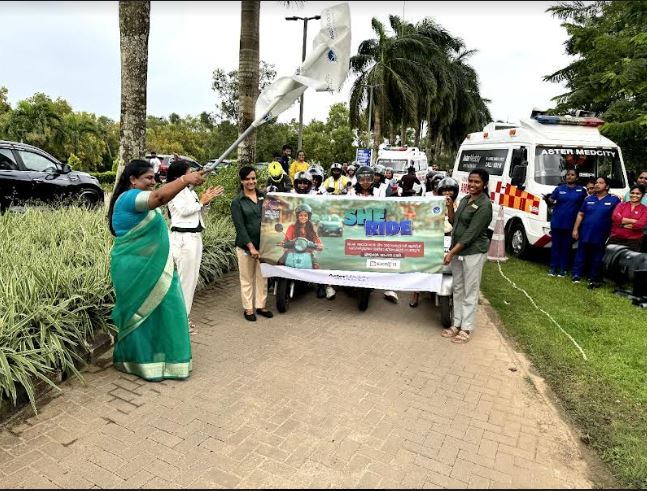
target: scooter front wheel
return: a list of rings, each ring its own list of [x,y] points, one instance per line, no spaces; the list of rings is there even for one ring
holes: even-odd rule
[[[284,313],[288,311],[290,298],[289,295],[289,280],[284,278],[278,278],[277,281],[276,306],[279,313]]]

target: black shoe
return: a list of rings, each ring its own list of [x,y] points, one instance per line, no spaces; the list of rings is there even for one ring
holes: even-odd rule
[[[325,286],[326,285],[318,285],[316,292],[317,299],[318,298],[322,298],[326,297]]]
[[[267,310],[256,309],[256,313],[262,316],[267,318],[271,318],[273,317],[273,313],[271,311]]]
[[[591,281],[590,283],[589,281],[588,288],[591,289],[599,288],[602,286],[600,282]]]
[[[244,318],[249,321],[256,321],[257,319],[255,313],[249,314],[245,312],[244,312]]]

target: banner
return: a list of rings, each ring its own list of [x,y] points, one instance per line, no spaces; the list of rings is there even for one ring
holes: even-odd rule
[[[443,271],[445,203],[444,197],[372,198],[327,195],[323,196],[283,193],[269,193],[264,201],[260,243],[261,267],[264,277],[277,276],[317,283],[387,289],[419,291],[438,291]]]

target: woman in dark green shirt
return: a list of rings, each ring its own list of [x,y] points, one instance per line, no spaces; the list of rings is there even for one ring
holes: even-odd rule
[[[262,206],[265,194],[257,189],[256,173],[253,167],[246,166],[240,169],[241,191],[233,200],[231,206],[232,217],[236,231],[236,238],[235,243],[238,262],[242,301],[245,319],[249,321],[256,321],[256,316],[254,312],[254,304],[256,307],[256,313],[268,318],[274,317],[272,312],[266,309],[267,291],[267,282],[261,273],[259,252]]]
[[[487,186],[490,174],[483,169],[474,169],[468,176],[468,194],[462,198],[456,211],[448,210],[448,218],[453,227],[451,248],[444,258],[444,264],[451,266],[453,278],[453,292],[454,314],[453,325],[443,331],[441,335],[449,338],[456,343],[465,343],[469,341],[474,325],[474,317],[478,303],[481,275],[489,245],[488,227],[492,219],[492,205],[488,195]]]

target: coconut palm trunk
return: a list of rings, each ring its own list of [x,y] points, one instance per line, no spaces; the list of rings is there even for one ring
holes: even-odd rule
[[[117,181],[126,163],[135,158],[145,158],[146,130],[147,84],[148,52],[148,44],[150,25],[150,2],[137,0],[126,1],[120,0],[119,6],[120,47],[121,61],[121,108],[120,131],[119,162],[116,178]]]
[[[374,162],[377,157],[380,142],[382,141],[382,125],[381,108],[378,106],[374,106],[375,115],[373,123],[373,146],[372,159]]]
[[[241,22],[239,68],[239,105],[240,109],[239,128],[239,134],[246,130],[255,119],[255,106],[259,93],[259,34],[260,0],[242,0],[241,5]],[[255,163],[256,145],[256,136],[254,131],[250,136],[245,139],[238,148],[238,156],[239,166],[248,165]]]

